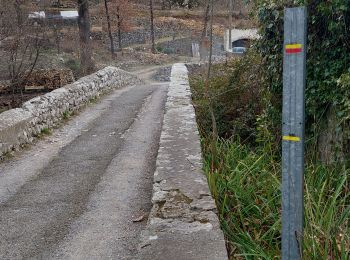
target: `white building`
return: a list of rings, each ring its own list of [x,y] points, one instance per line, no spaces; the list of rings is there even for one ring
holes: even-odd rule
[[[35,12],[29,13],[28,18],[31,19],[45,19],[46,15],[45,17],[45,12],[43,11],[39,11],[41,12]]]
[[[78,16],[78,11],[72,10],[70,11],[60,11],[60,16],[61,14],[62,19],[77,19],[79,15]]]
[[[232,29],[231,32],[231,43],[229,40],[229,31],[228,28],[225,32],[224,39],[224,47],[225,51],[230,52],[232,52],[232,48],[235,47],[247,47],[247,43],[252,40],[258,39],[259,37],[257,29],[244,29],[246,30],[238,29]]]
[[[28,15],[29,20],[30,19],[41,20],[39,19],[58,20],[77,20],[79,15],[78,16],[78,11],[74,10],[64,10],[66,11],[61,11],[49,12],[45,13],[44,11],[37,12],[33,12]]]

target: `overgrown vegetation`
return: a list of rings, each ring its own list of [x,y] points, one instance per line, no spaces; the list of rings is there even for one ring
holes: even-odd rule
[[[226,75],[231,74],[233,79],[241,69],[247,73],[248,67],[236,68],[228,67],[229,72],[211,79],[211,92],[220,136],[215,145],[215,155],[212,151],[211,126],[207,101],[202,94],[204,83],[197,79],[192,79],[191,84],[194,89],[194,98],[200,129],[203,139],[203,147],[205,158],[205,169],[214,198],[216,199],[222,226],[229,241],[229,247],[232,259],[274,259],[280,257],[281,223],[281,158],[279,146],[276,142],[274,134],[269,131],[269,127],[265,125],[266,119],[259,100],[259,92],[243,92],[241,97],[239,93],[240,89],[237,84],[229,91],[230,82]],[[305,259],[346,259],[350,258],[350,197],[349,193],[350,181],[350,171],[346,164],[332,165],[325,166],[309,157],[305,177],[305,219],[304,252]],[[222,71],[222,64],[216,70]],[[255,116],[254,123],[254,111],[258,112]],[[230,109],[224,109],[225,105]]]
[[[283,11],[285,6],[295,6],[299,1],[255,1],[257,18],[260,24],[261,37],[252,49],[241,59],[231,61],[226,64],[215,65],[209,84],[210,103],[205,92],[205,85],[202,75],[191,76],[191,84],[205,158],[205,169],[213,195],[216,200],[223,229],[229,241],[229,252],[232,259],[280,259],[281,235],[281,124],[283,21]],[[350,259],[350,180],[349,141],[350,99],[350,47],[349,43],[350,13],[350,4],[347,0],[325,1],[310,0],[306,3],[309,10],[307,91],[306,95],[307,109],[307,138],[305,182],[305,228],[303,240],[304,259]],[[210,116],[211,105],[214,112],[219,136],[213,144],[212,135],[212,120]],[[321,154],[327,148],[332,158],[326,158]],[[325,140],[324,134],[331,138]]]
[[[218,129],[218,136],[225,138],[232,136],[239,135],[244,141],[254,141],[256,137],[255,125],[256,121],[256,115],[261,113],[263,106],[261,82],[259,69],[261,69],[261,57],[254,52],[247,53],[246,59],[240,60],[232,60],[226,64],[215,65],[211,74],[216,76],[211,78],[209,94],[213,101],[213,107],[216,117]],[[193,90],[196,100],[197,113],[201,119],[201,130],[203,135],[209,135],[212,126],[210,114],[206,112],[210,102],[205,98],[206,94],[205,87],[205,80],[200,74],[191,78],[191,84],[197,86]],[[256,72],[251,74],[252,70]]]
[[[217,158],[212,158],[209,145],[204,141],[203,145],[205,152],[205,169],[208,174],[209,183],[218,206],[222,227],[229,241],[229,251],[232,259],[279,259],[281,243],[281,171],[279,157],[269,153],[272,151],[260,149],[255,150],[237,140],[232,139],[228,140],[220,139],[217,143]],[[336,166],[327,167],[309,162],[305,174],[305,220],[304,243],[304,259],[348,259],[350,255],[350,232],[349,219],[350,208],[349,204],[350,200],[349,189],[350,171],[344,167]],[[213,161],[216,166],[214,172],[212,169]]]
[[[62,113],[62,118],[65,120],[69,120],[73,113],[71,111],[67,110]]]
[[[46,128],[41,129],[40,133],[34,135],[34,137],[39,138],[43,138],[44,136],[48,136],[52,134],[52,130],[50,128],[44,127]]]
[[[347,135],[349,128],[348,120],[343,120],[350,112],[343,99],[350,100],[349,90],[345,86],[349,80],[350,70],[350,2],[346,0],[327,1],[309,0],[256,0],[256,12],[260,27],[261,38],[256,46],[263,59],[264,72],[263,77],[266,90],[272,93],[271,97],[279,97],[282,92],[283,15],[284,7],[291,7],[305,3],[308,9],[308,37],[307,60],[306,113],[307,133],[313,137],[313,142],[317,144],[314,152],[321,153],[321,160],[329,162],[350,153],[349,138],[341,137],[342,141],[334,139],[325,141],[335,143],[324,147],[320,142],[324,134],[333,127],[326,124],[327,117],[337,125],[338,135]],[[281,98],[270,100],[273,109],[281,110]],[[333,158],[322,158],[324,153],[333,154]],[[279,121],[275,122],[271,121],[275,128],[279,128]]]
[[[51,135],[51,130],[48,128],[43,128],[41,131],[41,135]]]

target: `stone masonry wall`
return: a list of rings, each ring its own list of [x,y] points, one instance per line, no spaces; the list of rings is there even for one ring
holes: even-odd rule
[[[37,97],[26,102],[19,108],[6,111],[0,114],[0,157],[6,153],[18,149],[22,144],[30,143],[34,140],[34,136],[39,135],[44,128],[51,128],[57,125],[63,118],[65,113],[69,113],[79,109],[89,101],[110,90],[120,88],[129,85],[141,84],[141,81],[136,76],[125,71],[112,67],[107,67],[91,75],[84,77],[73,83],[53,91],[42,96]]]
[[[153,207],[149,216],[147,226],[142,235],[137,259],[148,260],[177,260],[181,259],[192,260],[223,260],[228,259],[224,236],[221,230],[218,218],[216,214],[216,206],[209,190],[207,181],[202,168],[202,161],[200,141],[196,121],[194,108],[191,102],[191,93],[189,85],[187,67],[183,64],[175,64],[172,69],[171,78],[165,112],[156,169],[154,176],[153,195],[152,199]]]

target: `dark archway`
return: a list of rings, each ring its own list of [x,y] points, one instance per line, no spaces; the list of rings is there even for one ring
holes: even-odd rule
[[[250,47],[251,41],[250,39],[240,39],[232,42],[232,46],[231,46],[232,48],[237,47],[243,47],[247,48]]]

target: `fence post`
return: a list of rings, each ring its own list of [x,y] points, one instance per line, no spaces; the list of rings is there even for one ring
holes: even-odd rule
[[[307,16],[306,7],[299,7],[295,8],[286,8],[284,15],[284,46],[283,75],[283,97],[282,156],[282,260],[301,259],[302,257],[303,217],[303,202],[304,158],[304,139],[305,95],[306,69],[306,44]]]

